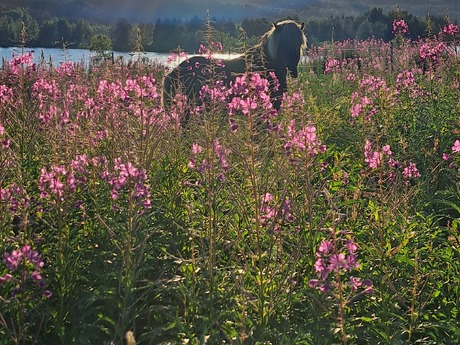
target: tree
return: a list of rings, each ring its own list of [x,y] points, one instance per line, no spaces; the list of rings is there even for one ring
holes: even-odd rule
[[[114,50],[121,51],[128,51],[132,49],[134,45],[134,39],[133,41],[134,33],[133,28],[131,24],[127,20],[123,18],[119,18],[117,21],[115,26],[112,31],[113,42],[114,42],[113,46]]]
[[[374,8],[367,13],[365,15],[368,19],[370,23],[383,22],[384,22],[387,20],[387,16],[383,14],[383,9],[381,8]]]
[[[374,33],[372,25],[370,21],[366,19],[367,20],[364,20],[358,28],[356,32],[355,37],[358,40],[364,40],[374,35]]]
[[[59,42],[59,40],[56,26],[56,22],[52,21],[46,21],[40,28],[40,29],[37,42],[39,46],[45,47],[56,46]]]
[[[88,21],[79,19],[81,20],[78,20],[73,31],[72,40],[79,48],[84,48],[89,46],[91,37],[93,32],[91,25]]]
[[[93,36],[91,39],[90,45],[89,47],[90,51],[96,52],[96,54],[100,57],[107,55],[107,52],[112,50],[112,43],[109,37],[105,35],[100,34]]]
[[[10,25],[9,20],[7,16],[1,16],[0,19],[0,46],[9,46],[12,35],[10,28]]]
[[[249,38],[252,37],[258,37],[262,35],[270,29],[272,25],[271,21],[270,23],[266,18],[260,18],[256,19],[244,19],[241,25],[241,27],[246,33]]]
[[[69,41],[72,37],[73,27],[66,19],[62,18],[57,21],[56,26],[56,34],[59,42],[65,41]]]

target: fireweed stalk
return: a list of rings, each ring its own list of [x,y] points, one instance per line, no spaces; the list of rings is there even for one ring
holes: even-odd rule
[[[324,310],[330,310],[339,325],[342,344],[348,343],[349,337],[346,330],[346,310],[351,307],[352,303],[364,295],[373,293],[373,282],[369,279],[362,279],[351,274],[361,266],[357,260],[357,253],[358,247],[354,240],[352,235],[346,231],[340,230],[335,225],[330,231],[330,239],[323,240],[318,247],[314,267],[317,275],[317,279],[312,279],[308,282],[310,287],[318,290],[321,295],[332,297],[333,305],[329,307],[320,302]],[[326,296],[322,298],[325,302],[329,299]],[[335,312],[329,308],[336,309]]]
[[[136,286],[141,263],[144,255],[146,243],[155,230],[147,227],[151,205],[149,180],[145,169],[134,164],[122,158],[115,158],[112,163],[104,156],[97,156],[90,159],[90,165],[97,174],[94,178],[96,183],[105,182],[105,190],[108,194],[102,194],[94,188],[93,192],[95,198],[102,206],[107,198],[111,200],[111,208],[105,211],[112,217],[106,217],[97,210],[97,220],[107,232],[110,239],[120,255],[121,264],[120,273],[118,277],[118,295],[120,302],[114,335],[114,341],[122,341],[125,332],[133,327],[136,313],[140,308],[136,303]]]
[[[46,284],[45,279],[42,274],[45,264],[40,254],[36,251],[32,249],[30,245],[25,245],[20,248],[15,249],[10,252],[3,253],[3,263],[6,269],[2,269],[3,274],[0,277],[0,302],[3,306],[0,315],[0,327],[4,328],[7,332],[14,344],[24,344],[30,337],[28,328],[36,327],[40,330],[43,324],[44,314],[40,318],[34,316],[34,310],[40,305],[41,301],[51,298],[52,292],[46,289]],[[39,339],[34,339],[35,342]]]

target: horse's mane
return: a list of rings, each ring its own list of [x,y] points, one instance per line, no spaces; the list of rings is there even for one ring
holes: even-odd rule
[[[296,22],[292,20],[285,20],[272,25],[271,29],[269,30],[260,37],[258,42],[254,46],[250,47],[248,53],[253,56],[257,54],[264,55],[266,59],[267,46],[274,37],[273,35],[276,35],[276,31],[277,27],[289,24],[293,24],[300,32],[301,30],[300,25]],[[306,37],[302,33],[300,45],[302,49],[306,47]],[[292,36],[287,33],[286,37],[292,38]],[[280,42],[284,45],[291,42]]]

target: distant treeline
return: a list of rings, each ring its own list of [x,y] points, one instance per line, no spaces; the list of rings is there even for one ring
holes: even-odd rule
[[[119,51],[129,51],[139,49],[146,51],[168,52],[178,48],[190,52],[198,51],[200,43],[207,41],[206,19],[195,16],[189,20],[173,19],[160,19],[155,22],[133,24],[122,18],[112,25],[95,23],[84,20],[71,21],[64,17],[56,17],[32,16],[26,8],[0,9],[0,46],[16,46],[20,45],[46,47],[90,48],[95,37],[104,37],[110,44],[110,48]],[[438,32],[447,21],[442,17],[420,18],[403,11],[392,11],[386,14],[379,8],[375,8],[357,17],[345,16],[306,20],[306,32],[309,44],[318,44],[332,40],[365,39],[372,36],[388,41],[393,38],[392,25],[394,19],[405,19],[409,27],[409,36],[414,39]],[[226,51],[234,50],[241,44],[240,37],[242,28],[250,40],[262,34],[270,28],[272,22],[265,18],[245,19],[240,23],[236,23],[229,19],[218,19],[212,18],[210,22],[214,39],[222,42]],[[303,18],[290,18],[301,21]]]

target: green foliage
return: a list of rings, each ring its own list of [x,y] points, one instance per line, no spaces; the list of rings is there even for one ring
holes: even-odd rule
[[[409,44],[403,36],[392,41],[332,42],[322,49],[309,50],[309,60],[300,64],[298,80],[288,79],[289,89],[279,114],[273,111],[263,92],[263,81],[248,78],[240,91],[236,86],[229,95],[240,99],[230,104],[213,78],[204,108],[178,101],[165,110],[160,98],[163,67],[104,63],[88,68],[69,63],[60,66],[32,65],[27,55],[0,69],[0,246],[3,260],[0,264],[0,344],[122,344],[128,331],[133,331],[138,344],[371,344],[458,343],[460,332],[460,250],[459,127],[458,110],[460,67],[456,56],[443,49],[435,59],[421,66],[420,47],[425,44],[434,49],[442,42],[436,38]],[[29,245],[40,254],[42,265],[33,266],[33,257],[22,256],[16,267],[11,257]],[[100,35],[101,42],[94,42],[94,50],[106,51],[110,40]],[[200,37],[212,42],[224,32],[207,30]],[[382,12],[372,11],[367,22],[372,25],[382,20]],[[153,28],[140,26],[138,40]],[[327,275],[321,277],[321,262],[327,259]],[[181,117],[188,113],[190,121],[182,127]]]
[[[89,48],[90,50],[96,52],[98,55],[103,56],[108,52],[112,50],[112,45],[110,40],[107,36],[103,35],[96,35],[91,38],[91,40]]]

